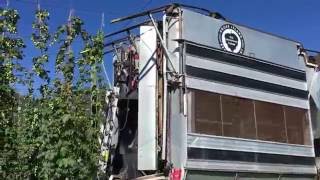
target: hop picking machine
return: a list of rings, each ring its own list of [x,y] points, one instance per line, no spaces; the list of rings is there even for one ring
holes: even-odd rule
[[[168,178],[173,180],[188,179],[251,179],[312,180],[318,175],[317,158],[319,154],[320,136],[320,80],[319,71],[320,57],[318,52],[305,49],[302,44],[296,41],[257,30],[225,19],[221,14],[192,6],[177,4],[172,4],[114,20],[111,23],[136,20],[137,24],[106,35],[105,53],[112,53],[114,68],[114,87],[107,95],[107,119],[103,127],[102,151],[106,158],[101,162],[103,169],[111,179],[163,179]]]

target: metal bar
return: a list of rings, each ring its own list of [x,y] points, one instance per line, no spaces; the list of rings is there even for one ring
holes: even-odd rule
[[[304,50],[308,52],[312,52],[320,54],[320,51],[313,50],[307,49],[304,48]]]
[[[206,170],[215,171],[213,170],[220,171],[229,171],[244,172],[269,173],[290,174],[308,174],[312,175],[317,173],[317,170],[315,166],[303,165],[290,165],[282,164],[252,163],[246,163],[230,161],[222,161],[216,160],[212,161],[202,160],[188,160],[186,164],[186,169],[193,170]]]
[[[209,14],[213,13],[209,10],[202,8],[197,7],[195,6],[183,4],[177,4],[178,6],[187,8],[192,9],[200,10],[208,13]]]
[[[104,47],[110,46],[117,43],[125,41],[129,39],[129,37],[125,37],[123,38],[117,39],[108,43],[104,44]]]
[[[280,143],[253,139],[235,138],[223,136],[206,135],[193,133],[188,133],[187,138],[187,144],[188,148],[208,149],[215,150],[237,151],[238,152],[250,152],[267,154],[284,155],[304,157],[314,157],[313,147],[310,145],[302,145],[294,144]]]
[[[140,13],[135,14],[124,17],[122,17],[111,20],[111,23],[115,23],[120,22],[131,19],[143,16],[145,16],[151,13],[157,13],[162,11],[171,6],[172,5],[166,5],[164,6],[163,6],[156,8],[145,11],[144,11]]]
[[[103,55],[108,54],[112,52],[114,52],[116,47],[115,46],[116,43],[113,43],[112,45],[111,43],[112,49],[108,50],[105,51]],[[123,42],[124,42],[124,41],[123,40]]]
[[[105,35],[104,38],[110,37],[114,35],[129,31],[130,30],[137,28],[150,22],[151,21],[145,21],[141,23],[140,23],[124,29],[114,32],[110,33]]]
[[[171,66],[173,71],[176,72],[177,72],[174,67],[172,63],[168,49],[167,49],[163,39],[161,36],[161,35],[155,21],[154,22],[154,18],[153,18],[151,13],[149,13],[149,18],[150,18],[152,23],[155,28],[157,34],[161,42],[161,44],[164,50],[166,56]]]
[[[110,50],[105,52],[104,51],[103,55],[109,54],[110,53],[114,51],[115,50]]]
[[[170,7],[174,8],[177,7],[184,7],[186,8],[198,10],[208,13],[208,15],[212,14],[212,11],[208,10],[204,8],[200,8],[195,6],[183,4],[178,3],[175,3],[167,5],[152,9],[135,14],[124,17],[122,17],[111,20],[111,23],[115,23],[120,22],[127,20],[132,19],[139,17],[148,15],[150,13],[157,13],[165,10]],[[223,16],[219,14],[220,16],[224,18]]]
[[[108,89],[112,89],[112,86],[107,72],[105,67],[104,60],[102,60],[102,64],[104,73],[107,80],[108,85]]]
[[[306,65],[314,68],[317,68],[319,66],[317,64],[311,63],[309,62],[309,58],[306,52],[301,52],[301,54],[303,57],[304,61]]]
[[[163,77],[163,112],[162,110],[163,116],[163,121],[162,138],[162,152],[161,156],[164,161],[166,158],[166,153],[167,147],[166,149],[167,143],[166,145],[167,141],[167,74],[166,69],[167,71],[167,66],[166,57],[163,57],[163,63],[162,67]],[[164,15],[163,20],[163,34],[165,35],[167,31],[166,27],[166,15]],[[165,41],[164,43],[166,43]]]

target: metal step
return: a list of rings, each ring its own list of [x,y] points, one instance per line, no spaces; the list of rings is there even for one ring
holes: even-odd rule
[[[145,176],[134,179],[137,180],[165,180],[169,179],[162,174],[164,173],[160,173],[158,174],[147,175]]]

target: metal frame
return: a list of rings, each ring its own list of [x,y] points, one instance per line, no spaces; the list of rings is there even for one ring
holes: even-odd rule
[[[269,154],[290,155],[295,156],[314,157],[315,155],[313,150],[313,146],[309,145],[301,145],[282,143],[266,141],[259,140],[255,140],[239,138],[226,137],[210,135],[205,135],[193,133],[188,133],[188,147],[201,148],[208,149],[227,150],[247,152],[265,153]]]
[[[174,67],[171,59],[170,54],[166,46],[162,37],[155,21],[151,13],[148,14],[148,15],[156,31],[157,35],[160,40],[160,42],[163,48],[168,62],[169,62],[172,69],[172,72],[173,70],[176,74],[177,73],[176,69]]]
[[[213,171],[236,172],[245,172],[268,173],[291,174],[307,174],[314,175],[318,172],[317,171],[315,166],[301,165],[295,165],[277,164],[255,163],[247,163],[241,162],[227,161],[195,160],[188,160],[185,168],[189,170],[204,170]]]
[[[309,109],[309,105],[308,100],[305,100],[282,95],[275,94],[261,91],[250,89],[242,87],[238,87],[230,85],[199,79],[191,77],[187,77],[186,79],[186,83],[188,88],[196,89],[211,92],[218,93],[227,95],[234,96],[256,100],[263,101],[280,104],[285,105],[302,108],[305,109]]]
[[[208,10],[204,8],[201,8],[194,6],[178,3],[174,3],[166,5],[156,8],[155,8],[148,10],[135,14],[124,17],[122,17],[111,20],[111,23],[116,23],[140,17],[148,15],[151,13],[153,14],[158,13],[163,11],[172,12],[175,8],[180,7],[186,8],[188,9],[192,9],[200,11],[207,13],[207,15],[213,15],[213,14],[220,18],[225,19],[222,15],[216,12],[213,12]]]
[[[259,71],[252,69],[247,68],[220,62],[213,60],[209,60],[192,56],[187,56],[186,59],[186,64],[191,66],[209,70],[213,70],[219,72],[245,77],[252,79],[271,83],[279,85],[281,85],[293,88],[303,90],[307,90],[307,83],[305,82],[292,79],[275,75]]]
[[[168,146],[167,159],[169,163],[172,163],[173,167],[180,168],[184,168],[187,158],[187,118],[183,114],[182,109],[183,104],[181,101],[183,93],[181,86],[175,87],[168,85],[168,117],[167,122],[169,126],[167,130],[168,134],[167,138],[168,142]],[[179,43],[173,40],[182,37],[178,30],[181,24],[178,22],[182,20],[180,16],[174,16],[170,18],[174,19],[176,20],[167,22],[167,29],[168,27],[167,36],[167,43],[166,45],[170,53],[171,53],[172,63],[175,69],[180,73],[182,71],[181,67],[182,65],[181,54],[179,50]],[[174,14],[177,15],[180,9],[176,8]],[[167,76],[173,75],[168,72],[169,71],[167,68]]]
[[[162,67],[163,79],[163,117],[162,115],[163,120],[162,139],[162,148],[161,157],[164,161],[166,159],[167,149],[167,111],[167,99],[168,95],[167,88],[167,63],[165,55],[163,58],[163,69]],[[166,38],[166,31],[167,33],[166,20],[167,16],[165,14],[163,17],[163,35],[165,40]],[[163,42],[166,47],[166,41],[164,40]]]

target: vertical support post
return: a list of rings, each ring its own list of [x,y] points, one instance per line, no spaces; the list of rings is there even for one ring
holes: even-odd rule
[[[182,96],[184,92],[183,88],[179,87],[179,88],[173,90],[173,89],[168,90],[168,106],[167,111],[169,112],[167,121],[168,125],[167,134],[167,147],[168,161],[175,168],[184,168],[186,164],[187,154],[187,116],[185,116],[183,111],[182,111],[184,103],[182,103],[183,99]],[[174,40],[181,39],[181,31],[180,31],[182,23],[180,21],[179,23],[180,17],[174,16],[170,17],[176,19],[168,23],[167,43],[165,49],[167,49],[170,54],[170,59],[167,59],[168,66],[167,69],[171,69],[170,64],[172,65],[172,69],[175,69],[174,75],[179,75],[176,77],[180,77],[180,74],[183,73],[183,55],[184,49],[178,49],[181,47],[178,42]],[[178,7],[175,11],[179,11]]]
[[[101,17],[101,28],[100,26],[101,30],[102,31],[105,26],[104,19],[105,19],[104,16],[104,12],[102,12]]]
[[[105,67],[104,60],[105,59],[102,59],[102,63],[103,71],[105,75],[108,85],[108,89],[111,89],[112,88],[108,74]],[[104,11],[101,15],[101,25],[100,30],[103,32],[105,25],[104,21],[105,21],[104,15]]]
[[[39,11],[41,8],[40,4],[40,0],[37,0],[37,10]]]
[[[166,57],[163,57],[163,63],[162,67],[163,77],[163,108],[161,113],[163,114],[162,117],[163,121],[162,136],[162,148],[161,157],[163,160],[166,159],[167,141],[167,102],[167,63]],[[167,29],[166,19],[167,17],[168,16],[164,15],[163,20],[163,37],[166,37]],[[165,46],[166,46],[166,42],[164,39],[163,44]]]

